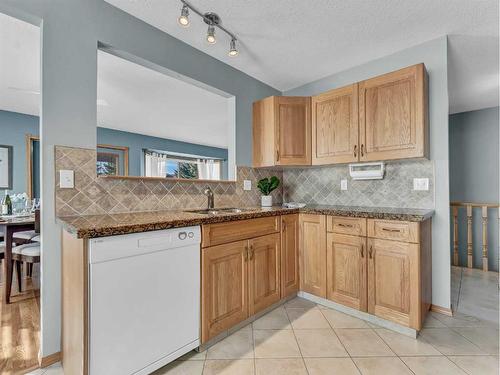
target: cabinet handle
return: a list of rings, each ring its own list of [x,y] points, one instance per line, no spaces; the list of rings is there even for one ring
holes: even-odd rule
[[[372,259],[373,257],[373,249],[372,245],[370,245],[369,254],[369,258]]]
[[[250,254],[249,259],[252,260],[254,255],[254,250],[253,245],[250,245]]]
[[[355,159],[357,156],[357,145],[354,145],[354,152],[353,152]]]
[[[364,144],[361,144],[361,157],[365,156],[364,155]]]
[[[249,257],[249,250],[248,246],[245,246],[245,251],[244,258],[245,256],[245,261],[248,261]]]
[[[279,150],[276,150],[276,160],[279,161],[280,155]]]
[[[353,228],[353,225],[352,224],[348,224],[338,223],[337,225],[341,227],[352,228]]]
[[[402,231],[399,229],[386,228],[382,228],[383,231],[392,232],[396,232],[398,233]]]
[[[364,244],[362,244],[361,249],[361,258],[364,258]]]

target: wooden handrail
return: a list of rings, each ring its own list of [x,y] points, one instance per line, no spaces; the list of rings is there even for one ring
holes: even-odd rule
[[[467,268],[473,268],[473,240],[472,236],[473,230],[473,208],[481,208],[482,226],[482,268],[484,271],[488,271],[488,209],[500,208],[500,204],[494,203],[453,202],[451,202],[453,222],[453,265],[458,266],[459,264],[459,236],[458,232],[459,228],[458,221],[458,215],[460,207],[466,208],[467,226]],[[499,219],[500,217],[500,209],[499,211]]]
[[[460,207],[465,207],[469,206],[476,207],[483,207],[485,206],[489,208],[496,208],[500,207],[500,203],[482,203],[464,202],[452,202],[451,201],[450,206],[455,207],[455,206]]]

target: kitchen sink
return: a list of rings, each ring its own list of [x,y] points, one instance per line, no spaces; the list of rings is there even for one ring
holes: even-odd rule
[[[231,213],[241,213],[247,211],[251,211],[251,209],[233,208],[215,208],[211,209],[206,209],[188,210],[184,212],[186,212],[202,214],[211,215],[217,215]]]

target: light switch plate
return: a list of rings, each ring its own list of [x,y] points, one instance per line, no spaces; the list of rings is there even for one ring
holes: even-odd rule
[[[429,178],[414,178],[413,181],[413,190],[420,191],[428,191],[429,189]]]
[[[251,180],[244,180],[243,183],[243,190],[248,191],[252,190],[251,189]]]
[[[341,182],[341,190],[344,191],[348,190],[347,179],[342,179]]]
[[[72,170],[60,170],[60,188],[74,188],[74,171]]]

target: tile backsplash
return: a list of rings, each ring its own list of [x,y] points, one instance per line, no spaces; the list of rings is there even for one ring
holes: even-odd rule
[[[229,207],[259,206],[261,195],[256,186],[259,179],[273,175],[277,175],[283,181],[283,174],[281,170],[260,170],[247,167],[237,167],[237,182],[185,182],[162,180],[134,179],[110,179],[96,177],[96,150],[56,146],[55,153],[56,185],[56,216],[91,215],[109,213],[123,213],[128,212],[200,208],[206,207],[207,198],[202,191],[209,185],[215,193],[215,205]],[[59,184],[59,172],[62,169],[74,170],[75,185],[74,189],[60,189]],[[280,205],[282,201],[282,186],[273,192],[273,202]],[[252,191],[243,191],[243,183],[245,179],[252,181]]]
[[[300,202],[308,204],[343,205],[413,208],[434,208],[434,171],[433,162],[428,160],[407,160],[409,161],[387,162],[385,176],[383,180],[351,180],[347,165],[285,169],[283,173],[284,200]],[[413,178],[429,178],[429,191],[413,191]],[[340,187],[341,179],[348,179],[348,190],[342,191]]]
[[[283,200],[301,202],[309,204],[342,205],[417,208],[434,208],[434,179],[433,162],[426,160],[391,162],[386,164],[386,172],[384,180],[354,181],[350,179],[347,165],[283,169],[256,169],[248,167],[237,167],[237,182],[210,182],[206,183],[140,179],[113,179],[96,177],[96,150],[57,146],[55,152],[56,186],[56,216],[88,215],[176,209],[190,209],[206,207],[207,199],[203,192],[206,186],[210,186],[215,194],[215,205],[229,207],[260,206],[260,193],[256,187],[258,179],[276,174],[284,182],[273,194],[273,204],[281,204]],[[60,189],[59,184],[59,172],[62,168],[74,171],[75,185],[74,189]],[[413,178],[429,178],[430,184],[428,191],[413,191]],[[340,191],[340,179],[348,179],[348,190]],[[244,179],[252,181],[252,191],[243,190]]]

